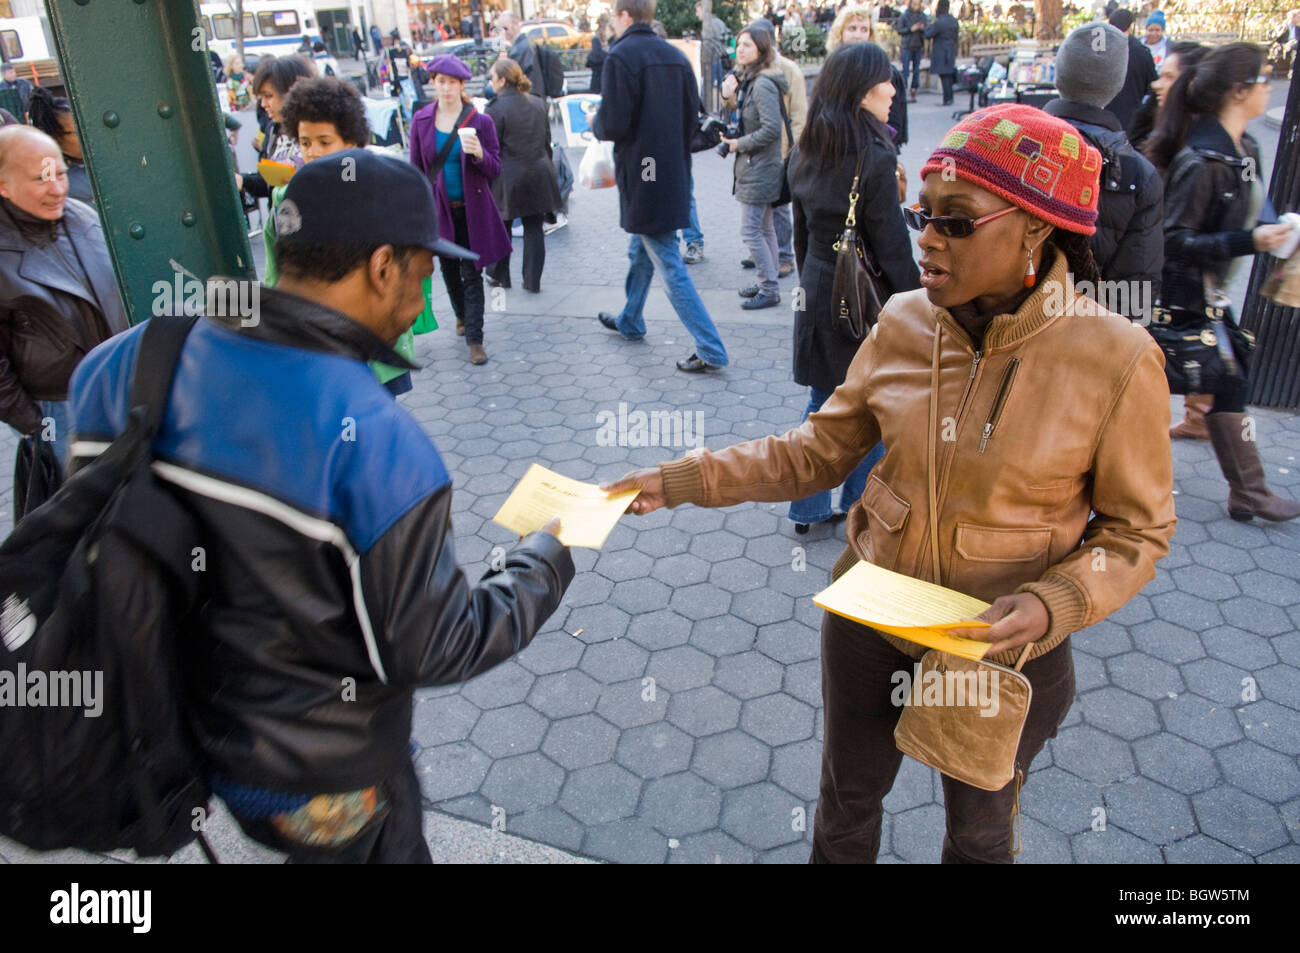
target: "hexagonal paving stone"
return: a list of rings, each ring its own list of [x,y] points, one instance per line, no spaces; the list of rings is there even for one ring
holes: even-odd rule
[[[1277,657],[1268,639],[1244,631],[1235,627],[1225,625],[1208,630],[1201,635],[1201,641],[1210,655],[1222,661],[1248,668],[1260,668],[1269,666],[1277,661]]]
[[[1144,698],[1153,700],[1184,692],[1185,688],[1178,669],[1167,663],[1141,652],[1133,652],[1108,659],[1105,664],[1113,683]]]
[[[1250,673],[1215,659],[1204,659],[1181,667],[1183,675],[1189,688],[1194,692],[1219,704],[1226,705],[1241,704],[1244,687],[1243,680],[1255,677]]]
[[[731,729],[738,725],[741,703],[712,685],[681,693],[673,694],[668,705],[667,719],[689,734],[699,738]]]
[[[1175,664],[1179,664],[1204,657],[1205,651],[1196,633],[1169,623],[1161,618],[1132,627],[1132,638],[1138,650]]]
[[[1258,671],[1258,684],[1260,696],[1277,702],[1293,709],[1300,709],[1300,669],[1294,666],[1278,664]]]
[[[591,856],[616,863],[649,864],[660,864],[666,861],[669,849],[668,839],[638,818],[621,820],[595,827],[588,831],[583,850]]]
[[[1128,745],[1111,735],[1090,727],[1076,727],[1061,732],[1050,744],[1054,763],[1077,776],[1099,784],[1118,781],[1130,776],[1135,772]]]
[[[589,712],[594,708],[601,695],[601,685],[580,671],[564,671],[538,677],[527,699],[528,704],[550,719],[556,719]]]
[[[883,802],[886,812],[900,814],[913,808],[935,802],[936,779],[937,773],[931,768],[908,757],[903,757],[891,788],[884,798]]]
[[[559,805],[578,820],[589,826],[611,822],[635,814],[641,790],[641,780],[617,764],[607,762],[578,770],[570,775],[561,792]]]
[[[690,637],[691,626],[690,621],[675,612],[664,610],[636,616],[628,628],[626,638],[653,652],[686,643]]]
[[[546,732],[547,722],[533,709],[524,703],[484,712],[470,735],[470,740],[485,753],[495,759],[536,750]]]
[[[676,849],[670,849],[669,864],[751,864],[755,862],[756,856],[755,852],[724,833],[717,830],[680,839]]]
[[[797,699],[815,707],[820,707],[822,703],[821,678],[821,660],[809,660],[786,667],[783,683],[783,690]]]
[[[783,673],[782,667],[761,653],[754,651],[749,651],[719,659],[713,679],[714,684],[738,698],[747,699],[769,694],[781,688]]]
[[[618,730],[612,725],[596,715],[590,713],[556,721],[552,724],[542,745],[542,751],[564,768],[572,770],[607,761],[613,757],[619,736]]]
[[[720,825],[722,830],[751,847],[762,851],[803,839],[803,831],[795,830],[796,811],[802,811],[804,828],[808,827],[807,806],[771,783],[764,782],[724,794]]]
[[[1215,754],[1226,780],[1250,794],[1273,803],[1285,801],[1300,795],[1300,772],[1293,758],[1278,753],[1251,741],[1242,741],[1217,750]]]
[[[417,693],[413,711],[412,735],[419,747],[428,748],[454,741],[465,740],[482,712],[473,705],[457,694],[450,694],[439,697],[420,697],[426,693]]]
[[[585,572],[580,571],[566,591],[563,602],[572,609],[576,607],[602,604],[608,601],[615,585],[612,581],[589,571]]]
[[[728,614],[700,620],[694,623],[690,633],[690,643],[696,647],[719,659],[729,655],[747,651],[752,647],[757,635],[757,627]]]
[[[594,571],[615,583],[638,579],[646,578],[652,570],[654,561],[650,556],[632,549],[615,551],[602,550]]]
[[[765,625],[760,628],[755,647],[765,655],[782,664],[790,664],[820,657],[820,631],[796,621],[783,621],[770,625]]]
[[[811,737],[814,717],[812,707],[782,692],[746,701],[741,716],[741,728],[773,747]]]
[[[637,549],[659,561],[678,554],[686,555],[690,540],[690,534],[670,526],[665,526],[654,529],[646,530],[638,534]]]
[[[740,556],[744,549],[745,538],[724,530],[700,532],[692,537],[689,547],[689,552],[702,558],[711,563]]]
[[[1216,703],[1192,693],[1185,693],[1174,699],[1164,699],[1158,702],[1161,717],[1168,730],[1194,743],[1208,748],[1212,748],[1238,740],[1242,737],[1242,732],[1231,706]]]
[[[597,713],[620,728],[627,729],[661,721],[667,710],[670,694],[646,678],[634,679],[606,687],[600,696],[596,709]]]
[[[1214,839],[1200,833],[1163,849],[1166,862],[1170,864],[1219,864],[1252,863],[1253,860],[1249,854],[1234,850]]]
[[[1054,829],[1069,834],[1090,830],[1098,809],[1104,810],[1103,788],[1078,778],[1059,767],[1049,766],[1043,770],[1033,773],[1022,788],[1021,797],[1022,809],[1027,816],[1039,819]]]
[[[665,651],[656,652],[649,664],[646,674],[654,677],[659,684],[671,692],[680,692],[708,685],[712,678],[715,663],[712,657],[690,646],[679,646]]]
[[[722,791],[688,771],[650,781],[646,786],[639,817],[667,837],[678,838],[711,830],[717,826],[722,804]]]
[[[1205,541],[1188,547],[1191,556],[1199,564],[1223,573],[1234,574],[1249,572],[1254,564],[1249,553],[1216,541]]]
[[[1086,721],[1096,727],[1128,740],[1133,740],[1153,733],[1160,729],[1152,702],[1112,686],[1089,692],[1078,700]]]
[[[696,741],[694,756],[691,763],[692,769],[703,778],[723,788],[733,788],[759,781],[768,775],[770,764],[770,751],[768,747],[741,731],[732,730]]]
[[[1176,793],[1145,778],[1136,777],[1108,787],[1106,791],[1106,822],[1108,826],[1114,825],[1150,843],[1157,845],[1169,845],[1198,831],[1187,797]]]
[[[1259,635],[1268,636],[1280,634],[1293,630],[1293,626],[1285,611],[1249,596],[1242,596],[1219,603],[1219,608],[1225,621],[1230,624]]]
[[[539,810],[516,816],[507,814],[505,832],[537,841],[572,852],[580,850],[586,832],[584,827],[556,806],[550,805]]]
[[[483,709],[500,708],[520,702],[527,696],[534,679],[534,675],[512,658],[462,685],[461,693],[467,700]]]
[[[894,853],[902,862],[913,863],[938,864],[941,858],[942,846],[946,828],[946,818],[943,806],[928,804],[892,816],[892,835],[888,839],[882,838],[882,851],[887,844],[892,844]]]
[[[674,611],[689,619],[704,619],[727,614],[731,604],[731,595],[726,589],[721,589],[708,582],[676,588],[671,597],[669,604]]]
[[[480,787],[492,761],[475,746],[467,742],[453,742],[424,750],[416,759],[415,765],[424,797],[433,802],[442,801],[472,793]]]
[[[638,727],[622,732],[618,742],[616,760],[639,776],[645,778],[656,778],[685,770],[690,763],[695,741],[688,735],[664,721]]]
[[[778,623],[792,618],[794,601],[791,597],[769,589],[759,591],[737,594],[732,598],[731,610],[734,614],[745,620],[760,626]]]
[[[656,559],[652,572],[653,577],[675,588],[681,586],[690,585],[705,582],[708,578],[710,567],[706,561],[688,553],[680,553]],[[666,532],[666,529],[655,532]]]
[[[646,651],[628,638],[614,638],[587,646],[579,667],[598,681],[608,684],[642,676],[650,656]]]
[[[1230,785],[1225,784],[1193,797],[1192,804],[1201,832],[1233,848],[1252,855],[1258,855],[1285,845],[1289,842],[1288,834],[1276,808]]]
[[[1071,635],[1070,641],[1073,648],[1087,652],[1092,655],[1103,658],[1133,650],[1132,640],[1125,628],[1109,620],[1105,620]]]
[[[666,608],[673,593],[672,588],[653,578],[646,577],[619,583],[615,588],[611,598],[613,603],[634,616]]]
[[[1214,601],[1230,598],[1241,594],[1241,589],[1232,575],[1200,565],[1191,565],[1171,571],[1172,580],[1182,592],[1194,594],[1202,598]]]
[[[1158,863],[1163,859],[1160,850],[1155,846],[1115,826],[1108,825],[1104,831],[1089,830],[1071,837],[1072,852],[1077,863],[1102,864],[1147,864]]]
[[[1240,585],[1245,595],[1253,597],[1271,605],[1283,607],[1300,603],[1300,583],[1281,575],[1261,569],[1251,573],[1243,574],[1240,578]]]
[[[712,563],[709,574],[709,582],[721,589],[734,593],[740,593],[761,588],[766,584],[768,569],[763,565],[747,558],[736,558]]]
[[[1220,781],[1220,773],[1208,751],[1204,748],[1170,734],[1162,734],[1136,742],[1133,747],[1140,773],[1180,793],[1191,794],[1208,789]]]
[[[778,532],[781,520],[774,514],[752,506],[728,512],[723,525],[729,531],[745,538],[752,538],[772,535]]]
[[[1264,699],[1234,711],[1237,719],[1249,739],[1270,748],[1292,756],[1300,755],[1300,713]]]
[[[538,810],[553,803],[564,781],[564,770],[540,753],[534,752],[494,761],[479,792],[493,804],[505,810],[507,815],[524,813]]]

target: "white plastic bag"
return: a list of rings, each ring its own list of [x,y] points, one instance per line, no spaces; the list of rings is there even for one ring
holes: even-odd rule
[[[593,139],[586,149],[578,170],[578,182],[585,188],[594,189],[615,187],[616,186],[612,142]]]

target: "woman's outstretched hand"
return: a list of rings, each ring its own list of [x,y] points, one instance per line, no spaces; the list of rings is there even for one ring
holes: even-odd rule
[[[661,474],[658,467],[634,470],[615,482],[603,485],[599,488],[608,493],[615,493],[639,488],[641,492],[630,505],[630,511],[638,515],[644,515],[664,506],[666,502]]]
[[[988,651],[989,655],[1021,647],[1046,635],[1050,619],[1046,606],[1037,596],[1030,592],[998,597],[987,610],[974,618],[990,623],[990,628],[956,628],[945,631],[948,635],[993,643]]]

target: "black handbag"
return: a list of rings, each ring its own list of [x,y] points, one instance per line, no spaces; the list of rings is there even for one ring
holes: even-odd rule
[[[1224,296],[1215,294],[1201,312],[1180,308],[1154,307],[1149,331],[1165,355],[1165,371],[1171,394],[1201,393],[1214,395],[1221,393],[1229,382],[1240,381],[1248,376],[1255,345],[1254,334],[1239,327]]]
[[[62,472],[51,442],[43,439],[38,435],[28,438],[19,438],[12,492],[15,524],[54,495],[63,482]]]
[[[849,196],[849,202],[844,231],[833,247],[837,254],[832,289],[832,321],[838,331],[854,342],[862,341],[875,323],[884,304],[891,294],[882,273],[871,252],[859,234],[856,221],[856,205],[859,198],[858,185],[865,155],[865,151],[859,155]]]
[[[788,138],[790,148],[783,160],[783,165],[781,177],[781,190],[777,200],[772,203],[773,209],[788,204],[792,201],[792,195],[789,183],[789,168],[790,156],[793,151],[795,144],[791,124],[785,106],[784,97],[779,95],[778,100],[785,131]]]

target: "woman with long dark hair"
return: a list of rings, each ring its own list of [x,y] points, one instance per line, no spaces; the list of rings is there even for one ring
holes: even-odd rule
[[[1224,301],[1224,293],[1245,258],[1282,246],[1291,231],[1286,224],[1261,224],[1261,214],[1267,203],[1259,144],[1246,130],[1246,123],[1264,113],[1270,100],[1263,53],[1252,43],[1232,43],[1211,51],[1196,65],[1183,71],[1168,92],[1146,152],[1165,176],[1165,264],[1162,277],[1162,305],[1174,314],[1174,329],[1209,330],[1206,305]],[[1249,383],[1245,375],[1223,378],[1205,420],[1215,453],[1230,489],[1227,506],[1231,518],[1245,521],[1257,516],[1276,522],[1300,517],[1300,503],[1275,496],[1268,487],[1251,428],[1244,419]]]
[[[751,23],[738,35],[736,49],[739,86],[731,75],[723,82],[723,96],[728,99],[735,92],[740,117],[738,137],[721,139],[735,156],[733,193],[742,206],[741,235],[757,268],[758,284],[739,290],[746,311],[779,305],[779,244],[776,236],[773,205],[780,197],[785,170],[781,150],[782,137],[787,136],[787,121],[783,117],[783,98],[790,86],[781,70],[775,66],[775,40],[772,31]]]
[[[1150,90],[1140,105],[1127,131],[1130,142],[1135,149],[1142,150],[1153,131],[1157,115],[1163,106],[1168,92],[1183,70],[1194,66],[1211,48],[1200,43],[1186,41],[1170,43],[1155,80],[1151,83]]]
[[[31,125],[50,136],[58,143],[68,170],[68,193],[70,197],[94,206],[94,197],[71,107],[67,99],[56,97],[45,88],[39,87],[33,91],[29,101],[28,114]]]
[[[252,92],[267,115],[255,143],[259,160],[266,159],[297,167],[304,165],[301,150],[296,137],[289,134],[282,126],[282,106],[285,97],[298,80],[316,76],[315,66],[310,60],[298,55],[276,57],[266,56],[261,58],[254,73],[251,85]],[[255,206],[257,199],[271,199],[271,187],[257,171],[236,176],[237,184]]]
[[[930,72],[940,77],[943,95],[942,106],[952,105],[959,37],[959,24],[956,18],[950,15],[950,0],[937,0],[933,22],[926,26],[922,32],[924,38],[932,39]]]
[[[845,227],[854,175],[861,160],[856,219],[858,231],[878,263],[892,292],[919,288],[919,276],[896,191],[897,152],[886,122],[895,92],[888,55],[875,43],[854,43],[839,48],[826,60],[813,90],[804,130],[790,160],[790,179],[794,220],[794,242],[805,307],[794,312],[794,381],[810,388],[810,398],[804,419],[817,411],[841,383],[860,344],[837,327],[832,298],[836,254],[833,245]],[[883,445],[862,448],[865,457],[843,482],[838,514],[842,518],[860,497],[871,469],[884,453]],[[835,518],[829,489],[792,503],[788,516],[802,534],[811,524]]]

